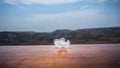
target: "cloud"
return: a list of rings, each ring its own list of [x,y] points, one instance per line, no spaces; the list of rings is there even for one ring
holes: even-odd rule
[[[92,3],[100,3],[98,4],[106,2],[107,0],[81,0],[81,2]],[[113,0],[110,0],[109,1],[111,1]]]
[[[16,4],[17,1],[15,0],[4,0],[5,3],[10,4]]]
[[[60,4],[70,3],[83,2],[96,3],[103,3],[108,0],[4,0],[5,3],[10,4],[25,4],[25,5],[38,4],[47,5]]]
[[[54,4],[58,4],[71,3],[78,2],[80,0],[4,0],[5,3],[12,4],[19,4],[19,3],[28,5],[31,4],[42,4],[49,5]]]
[[[88,9],[84,10],[78,11],[67,12],[56,14],[37,14],[30,16],[27,18],[26,17],[26,21],[30,23],[30,22],[32,23],[36,23],[37,26],[40,25],[48,27],[54,27],[54,29],[61,29],[59,28],[68,29],[72,29],[87,28],[101,27],[110,26],[120,26],[119,21],[120,16],[118,15],[103,14],[102,15],[101,10],[95,9],[87,10]]]
[[[102,3],[106,1],[108,0],[96,0],[100,3]]]
[[[1,24],[2,22],[0,29],[3,30],[22,30],[29,31],[27,30],[38,31],[42,31],[40,32],[48,31],[52,31],[58,29],[75,29],[88,28],[92,28],[107,27],[120,26],[119,22],[120,20],[120,15],[107,14],[101,13],[101,10],[99,9],[85,9],[83,10],[77,11],[73,11],[61,13],[51,14],[39,14],[39,13],[37,14],[29,15],[26,17],[21,17],[23,18],[16,17],[12,18],[10,17],[2,19]]]

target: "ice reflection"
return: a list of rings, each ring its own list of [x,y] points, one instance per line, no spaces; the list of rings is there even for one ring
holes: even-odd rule
[[[70,50],[65,48],[60,48],[55,50],[55,54],[58,56],[68,55],[70,52]]]

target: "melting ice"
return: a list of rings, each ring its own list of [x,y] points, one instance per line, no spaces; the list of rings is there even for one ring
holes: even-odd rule
[[[67,41],[63,38],[59,38],[61,39],[56,39],[55,38],[54,43],[57,48],[69,48],[70,46],[70,40],[67,40]]]

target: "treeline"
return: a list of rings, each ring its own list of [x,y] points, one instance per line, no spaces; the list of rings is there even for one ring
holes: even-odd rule
[[[53,40],[56,38],[58,38],[65,37],[63,38],[68,39],[70,40],[72,44],[97,44],[101,43],[99,44],[103,43],[101,44],[108,43],[106,44],[111,43],[120,43],[120,27],[113,27],[111,28],[103,28],[89,29],[85,29],[73,30],[75,31],[71,30],[57,30],[53,32],[46,32],[42,33],[36,32],[7,32],[3,31],[5,32],[0,32],[0,45],[42,45],[53,44]]]

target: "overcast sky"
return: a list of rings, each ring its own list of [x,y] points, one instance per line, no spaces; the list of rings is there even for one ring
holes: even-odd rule
[[[93,28],[110,27],[120,27],[120,0],[0,0],[0,31],[31,31],[44,32],[48,32],[53,31],[59,29],[72,29],[70,30],[89,28]]]

